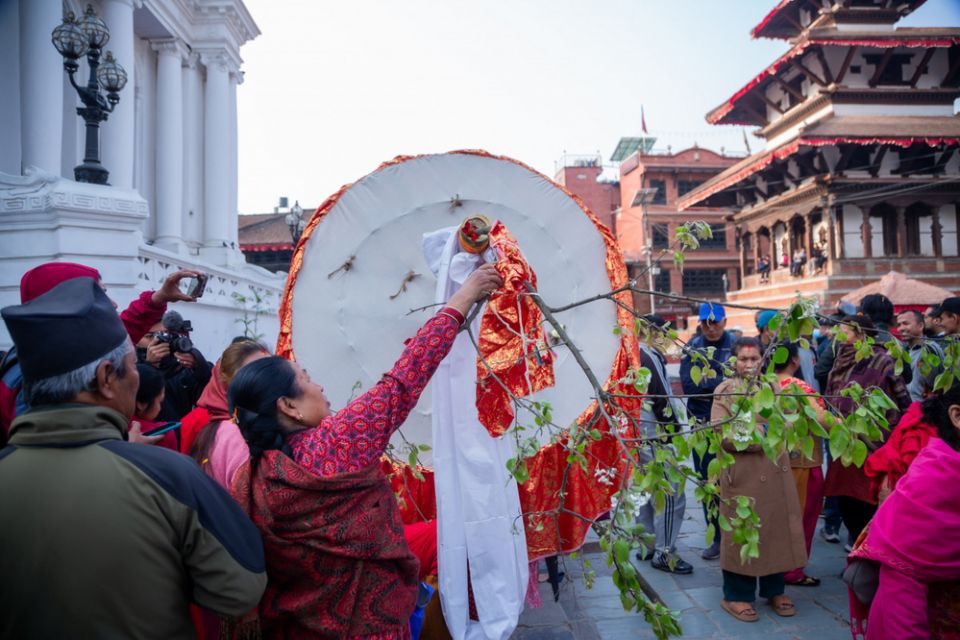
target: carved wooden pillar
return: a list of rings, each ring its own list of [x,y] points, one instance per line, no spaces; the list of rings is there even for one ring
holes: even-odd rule
[[[934,256],[937,257],[942,257],[942,228],[939,216],[939,206],[933,204],[932,209],[931,233]]]
[[[737,234],[739,238],[739,262],[740,272],[743,278],[748,274],[747,265],[747,261],[745,240],[745,236],[738,226],[737,230]]]
[[[863,247],[863,253],[864,257],[868,258],[872,257],[872,231],[870,219],[869,210],[865,208],[862,211],[862,219],[861,232]]]
[[[901,258],[905,257],[907,253],[907,238],[905,214],[905,208],[901,206],[895,206],[896,216],[897,239],[896,246],[897,256]]]
[[[842,210],[830,205],[828,199],[824,197],[822,207],[823,215],[826,216],[828,227],[828,246],[829,250],[828,257],[831,264],[834,259],[843,258],[843,248],[842,237],[840,243],[837,242],[837,231],[838,229],[835,218],[841,216]]]

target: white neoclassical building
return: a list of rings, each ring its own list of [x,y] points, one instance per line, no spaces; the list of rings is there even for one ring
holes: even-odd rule
[[[197,345],[213,358],[233,336],[248,328],[272,343],[278,330],[276,314],[283,278],[246,263],[237,245],[237,93],[243,77],[240,47],[260,33],[242,0],[8,0],[0,3],[0,59],[4,60],[0,112],[0,307],[18,302],[18,283],[23,271],[48,260],[78,261],[99,268],[112,297],[122,306],[141,291],[158,287],[167,274],[179,268],[195,268],[211,275],[207,292],[197,305],[178,305],[184,316],[193,321]],[[80,102],[63,69],[63,60],[51,43],[51,33],[68,11],[80,16],[89,2],[111,31],[105,47],[127,71],[129,81],[120,94],[120,101],[101,128],[101,159],[109,174],[109,186],[74,182],[74,167],[83,161],[85,127],[76,110]],[[76,82],[86,83],[88,68],[82,59]],[[4,327],[0,327],[0,346],[10,344]]]

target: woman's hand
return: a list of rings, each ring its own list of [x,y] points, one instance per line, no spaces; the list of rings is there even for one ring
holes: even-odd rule
[[[474,303],[489,295],[502,285],[502,280],[493,264],[484,264],[471,274],[464,282],[460,289],[448,300],[447,305],[457,310],[465,317]]]

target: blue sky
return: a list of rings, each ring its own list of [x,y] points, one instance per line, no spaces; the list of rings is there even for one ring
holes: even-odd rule
[[[518,159],[551,176],[562,154],[601,153],[607,161],[619,137],[640,132],[640,108],[643,104],[649,132],[659,138],[657,146],[678,149],[693,145],[743,151],[741,128],[707,125],[703,116],[789,47],[784,41],[750,39],[749,30],[772,8],[776,0],[486,0],[482,2],[458,0],[244,0],[264,34],[242,48],[247,78],[239,90],[240,173],[239,202],[241,213],[269,212],[281,195],[314,207],[342,184],[357,179],[396,155],[438,152],[461,148],[481,148]],[[960,0],[931,0],[900,24],[915,26],[960,26]]]

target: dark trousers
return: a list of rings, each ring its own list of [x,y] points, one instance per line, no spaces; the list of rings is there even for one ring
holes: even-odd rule
[[[718,520],[719,501],[714,497],[710,502],[714,511],[712,516],[708,511],[708,502],[702,503],[705,521],[708,525],[712,524],[714,528],[714,542],[719,544],[720,534],[720,530]],[[701,478],[705,481],[708,479],[708,468],[710,463],[716,456],[708,450],[701,459],[695,450],[692,455],[695,467]]]
[[[843,522],[839,509],[837,497],[833,496],[825,497],[823,510],[824,524],[824,528],[828,531],[838,533]],[[833,458],[830,454],[828,443],[824,440],[823,446],[825,457],[828,463]]]
[[[878,507],[875,505],[847,496],[837,496],[839,510],[845,525],[849,533],[849,539],[851,544],[855,542],[857,538],[876,512]]]
[[[784,573],[778,573],[760,577],[748,576],[724,570],[722,570],[724,599],[730,602],[746,602],[753,603],[756,599],[757,583],[759,580],[759,595],[763,598],[772,598],[785,592]]]
[[[824,528],[835,533],[839,532],[840,528],[843,523],[842,517],[840,514],[837,498],[834,496],[825,498],[823,511],[824,523]]]

